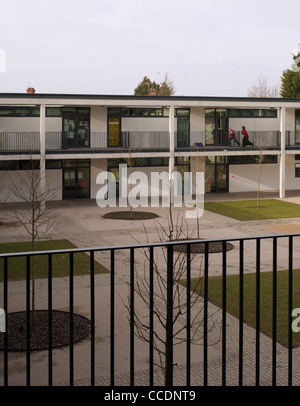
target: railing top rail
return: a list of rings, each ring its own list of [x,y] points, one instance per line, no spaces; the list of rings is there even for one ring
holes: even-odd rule
[[[0,258],[4,258],[15,257],[43,255],[56,254],[72,253],[89,252],[119,250],[133,249],[137,249],[154,247],[160,247],[172,245],[180,245],[185,244],[189,245],[197,243],[203,243],[205,244],[213,242],[222,242],[245,241],[263,239],[285,238],[290,237],[300,237],[300,233],[287,233],[285,234],[271,234],[255,236],[237,237],[224,238],[210,239],[197,239],[185,240],[187,239],[173,241],[154,243],[139,244],[129,245],[113,246],[101,247],[92,247],[78,248],[55,250],[33,251],[24,252],[6,253],[1,253]]]

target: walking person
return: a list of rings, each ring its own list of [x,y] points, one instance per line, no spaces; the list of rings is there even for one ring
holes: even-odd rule
[[[252,145],[253,148],[254,144],[253,143],[249,141],[249,136],[244,126],[242,126],[242,132],[241,132],[243,135],[243,147],[245,147],[247,145]]]
[[[241,145],[239,141],[236,138],[236,136],[234,131],[231,127],[230,129],[230,140],[229,138],[230,145],[232,145],[232,141],[233,141],[240,146]]]

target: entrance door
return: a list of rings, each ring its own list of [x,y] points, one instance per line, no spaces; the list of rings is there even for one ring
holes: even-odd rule
[[[224,164],[217,163],[216,166],[216,192],[226,192],[228,191],[227,180],[228,179],[227,172],[227,166],[228,165]]]
[[[119,146],[120,144],[120,119],[121,121],[120,117],[109,117],[108,122],[108,146],[110,147]]]
[[[226,157],[207,157],[206,163],[205,178],[205,190],[208,194],[210,192],[217,193],[228,192],[228,165],[226,161]]]
[[[189,130],[190,122],[190,117],[180,116],[177,119],[177,147],[187,147],[189,144],[189,140],[190,128]]]
[[[64,162],[63,177],[63,199],[73,199],[90,198],[90,187],[89,183],[90,175],[89,160],[72,160]]]
[[[67,149],[70,148],[85,148],[89,147],[90,133],[90,112],[89,108],[62,108],[63,122],[63,147]]]

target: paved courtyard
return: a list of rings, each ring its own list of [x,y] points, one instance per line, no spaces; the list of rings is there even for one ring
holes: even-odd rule
[[[119,209],[100,209],[93,200],[86,201],[67,201],[54,203],[63,226],[53,237],[60,239],[66,238],[78,247],[106,247],[117,246],[159,241],[159,237],[153,220],[140,221],[110,220],[102,217],[106,212]],[[123,251],[116,254],[115,335],[115,385],[129,385],[129,337],[128,314],[125,306],[128,294],[129,268],[130,264],[128,251]],[[300,218],[243,222],[206,212],[200,220],[200,238],[235,238],[260,235],[272,235],[277,233],[300,232]],[[110,321],[110,274],[104,274],[95,276],[96,324],[96,385],[110,385],[110,367],[109,363],[110,339],[109,325]],[[214,328],[209,332],[208,384],[213,385],[220,385],[222,381],[222,347],[220,339],[221,325],[221,312],[210,304],[209,311],[213,314]],[[233,317],[227,314],[227,350],[226,357],[227,385],[238,385],[238,364],[239,322]],[[90,343],[88,340],[74,346],[74,373],[76,385],[88,385],[90,381]],[[245,325],[244,329],[244,385],[255,385],[255,330]],[[69,350],[67,346],[53,350],[53,379],[55,385],[69,385]],[[75,291],[74,304],[76,313],[89,317],[89,275],[75,277],[74,285]],[[135,338],[135,384],[140,385],[148,385],[148,346]],[[260,361],[261,371],[260,385],[272,385],[272,341],[261,333]],[[48,351],[38,351],[31,354],[31,379],[33,385],[47,385],[48,364]],[[9,385],[25,385],[26,353],[9,353]],[[69,282],[68,278],[56,278],[53,282],[53,308],[67,311],[69,307],[68,296]],[[20,226],[1,214],[1,227],[0,242],[19,241],[26,238]],[[193,385],[203,385],[203,347],[199,345],[192,345],[192,356],[191,377]],[[10,282],[9,287],[9,311],[19,311],[24,306],[25,282]],[[185,385],[185,346],[179,346],[174,352],[174,385]],[[287,350],[278,344],[277,351],[277,385],[287,385]],[[262,243],[261,271],[269,270],[272,262],[272,242],[268,240]],[[234,249],[227,254],[227,274],[236,273],[238,269],[239,247],[233,241]],[[245,272],[253,272],[255,268],[255,242],[250,241],[245,252]],[[40,279],[37,283],[37,307],[47,306],[47,282]],[[285,269],[287,265],[288,253],[286,242],[278,242],[278,269]],[[221,254],[211,254],[209,269],[210,275],[221,275]],[[144,209],[155,212],[160,216],[158,220],[162,225],[167,226],[167,210],[162,208]],[[294,267],[300,266],[300,239],[295,239]],[[294,384],[300,385],[299,362],[293,361],[293,374]],[[109,268],[110,254],[108,252],[95,255],[97,260]],[[145,259],[139,252],[136,257],[136,269],[143,272],[145,268]],[[189,219],[186,227],[195,238],[195,220]],[[300,204],[300,198],[295,194],[287,195],[286,200]],[[225,194],[223,198],[246,198],[252,195],[237,195]],[[155,382],[161,385],[162,377],[159,371],[155,375]],[[22,208],[18,205],[9,205],[6,210],[18,210]],[[0,365],[0,386],[3,382],[2,359]],[[300,350],[294,350],[294,357],[300,360]],[[135,306],[142,306],[137,297]],[[183,209],[178,209],[179,215],[184,215]],[[0,300],[2,301],[2,286],[0,286]],[[209,199],[221,198],[213,195]],[[269,193],[266,197],[275,197]],[[197,266],[191,272],[196,272]],[[147,231],[146,236],[143,223]]]

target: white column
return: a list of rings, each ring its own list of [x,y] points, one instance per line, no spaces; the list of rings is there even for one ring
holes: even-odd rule
[[[175,133],[174,129],[175,127],[174,122],[175,118],[174,111],[175,111],[174,106],[170,106],[169,109],[169,144],[170,151],[169,154],[169,165],[170,195],[170,200],[171,204],[173,203],[174,199],[174,163],[175,141]]]
[[[46,172],[45,163],[46,165],[45,158],[46,151],[45,144],[46,144],[45,137],[45,105],[41,103],[40,108],[40,194],[42,198],[41,202],[41,206],[42,210],[45,210],[45,206],[46,202],[45,203],[46,183]]]
[[[279,185],[279,197],[284,199],[285,195],[285,138],[286,128],[285,124],[286,120],[286,109],[285,107],[281,107],[280,112],[280,145],[281,149],[280,158],[280,164]]]

